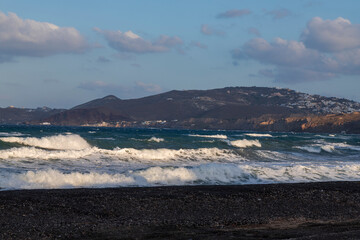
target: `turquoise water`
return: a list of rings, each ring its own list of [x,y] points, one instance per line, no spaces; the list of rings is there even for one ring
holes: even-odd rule
[[[148,186],[210,184],[260,184],[286,182],[328,181],[360,180],[360,135],[293,133],[260,133],[236,131],[210,131],[143,129],[98,128],[92,127],[11,126],[0,126],[0,189],[68,188],[89,187]]]

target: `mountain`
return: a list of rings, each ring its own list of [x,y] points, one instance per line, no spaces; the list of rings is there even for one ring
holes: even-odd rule
[[[360,114],[356,114],[360,109],[360,103],[345,99],[306,94],[287,89],[256,87],[228,87],[219,89],[203,90],[172,91],[138,99],[123,100],[112,95],[76,106],[71,109],[59,112],[41,119],[35,119],[27,122],[31,124],[38,124],[42,122],[47,122],[53,125],[111,126],[118,127],[148,127],[206,129],[229,129],[271,131],[316,131],[339,132],[343,131],[359,133]]]
[[[34,109],[24,108],[16,108],[12,106],[5,108],[0,108],[0,124],[22,124],[26,123],[30,121],[41,121],[41,119],[43,119],[58,113],[59,113],[66,110],[64,109],[53,109],[46,107],[38,108]]]

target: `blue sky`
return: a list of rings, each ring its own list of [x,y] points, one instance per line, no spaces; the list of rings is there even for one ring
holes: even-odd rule
[[[29,107],[46,106],[60,108],[68,108],[90,100],[112,94],[124,99],[146,96],[174,89],[207,89],[231,86],[260,86],[288,88],[308,93],[347,98],[360,101],[360,28],[359,1],[324,1],[320,0],[276,1],[262,0],[213,1],[207,0],[185,1],[131,1],[39,0],[35,1],[19,0],[0,0],[0,108],[12,105],[19,107]]]

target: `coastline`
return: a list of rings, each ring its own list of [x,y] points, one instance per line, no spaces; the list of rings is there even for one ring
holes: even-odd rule
[[[360,182],[313,182],[311,183],[289,183],[283,184],[208,186],[187,186],[106,188],[102,189],[91,188],[42,190],[22,190],[0,191],[0,239],[52,239],[56,238],[115,239],[211,239],[226,238],[259,239],[263,238],[274,239],[278,238],[307,239],[342,239],[360,237]]]

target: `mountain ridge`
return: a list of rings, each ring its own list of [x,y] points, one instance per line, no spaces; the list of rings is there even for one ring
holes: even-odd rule
[[[195,129],[226,129],[268,131],[315,131],[339,132],[343,131],[356,133],[360,132],[357,121],[360,121],[360,116],[353,113],[360,112],[360,103],[347,99],[306,94],[285,88],[251,87],[228,87],[208,90],[175,90],[150,96],[134,99],[121,99],[113,95],[103,97],[75,106],[70,109],[56,112],[43,117],[24,121],[28,124],[41,124],[83,126],[134,127],[178,128]]]

